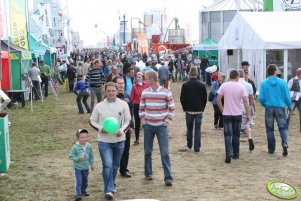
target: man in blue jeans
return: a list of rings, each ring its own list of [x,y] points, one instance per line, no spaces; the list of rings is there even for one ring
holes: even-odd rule
[[[130,112],[128,104],[117,97],[117,87],[116,83],[108,82],[105,87],[106,98],[95,106],[92,113],[90,117],[90,124],[98,133],[98,146],[102,162],[103,167],[102,171],[104,186],[105,198],[111,201],[114,197],[115,189],[115,179],[120,163],[121,157],[123,153],[124,149],[125,135],[124,131],[126,130],[129,125],[131,118]],[[119,123],[119,130],[115,133],[108,133],[104,130],[103,125],[103,121],[108,117],[114,117]]]
[[[289,89],[285,81],[281,79],[276,76],[277,72],[277,66],[274,64],[270,64],[267,68],[267,78],[261,83],[260,88],[259,99],[260,103],[265,109],[265,123],[267,136],[268,146],[268,151],[270,154],[274,154],[276,145],[275,146],[274,125],[274,118],[277,121],[278,127],[282,141],[283,152],[283,156],[288,156],[288,133],[286,117],[285,108],[286,106],[290,111],[292,108],[292,104]]]
[[[193,143],[194,145],[194,150],[195,154],[200,152],[201,142],[201,123],[203,114],[207,101],[207,93],[205,85],[197,79],[198,75],[198,69],[195,67],[191,67],[189,72],[190,80],[182,85],[181,91],[180,100],[183,110],[185,113],[187,132],[187,147],[191,150]],[[192,137],[193,139],[193,127],[194,129],[194,143],[193,142]]]
[[[238,83],[239,77],[239,72],[236,70],[232,70],[230,73],[230,80],[227,82],[221,85],[217,92],[218,94],[217,99],[217,103],[219,108],[223,115],[224,125],[224,138],[225,144],[226,158],[225,163],[231,163],[231,158],[236,159],[240,158],[239,157],[240,135],[240,131],[242,118],[241,99],[243,100],[243,104],[246,112],[245,122],[248,122],[250,118],[250,112],[248,102],[248,98],[247,100],[248,95],[245,88],[240,84]],[[222,103],[222,99],[224,96],[224,106]]]
[[[153,71],[146,72],[146,81],[149,87],[149,88],[143,90],[141,97],[139,110],[139,114],[144,131],[144,140],[145,180],[152,180],[152,159],[153,143],[155,135],[157,136],[161,157],[162,164],[164,172],[164,181],[166,186],[172,186],[173,180],[171,173],[171,166],[169,154],[169,146],[168,131],[167,126],[172,120],[174,116],[175,112],[175,107],[172,95],[170,91],[166,88],[162,87],[158,84],[158,76],[157,72]]]

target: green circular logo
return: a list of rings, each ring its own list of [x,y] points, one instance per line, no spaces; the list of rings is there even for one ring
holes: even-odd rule
[[[283,199],[290,200],[288,199],[293,199],[298,197],[298,193],[297,189],[290,184],[284,182],[276,181],[271,181],[267,183],[267,189],[270,193],[276,197]]]

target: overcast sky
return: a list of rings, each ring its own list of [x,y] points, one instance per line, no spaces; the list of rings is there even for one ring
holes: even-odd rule
[[[110,36],[117,32],[119,28],[119,17],[126,13],[129,23],[132,18],[140,18],[142,21],[144,12],[148,12],[153,8],[158,8],[163,10],[166,6],[167,16],[167,22],[169,23],[173,17],[177,17],[179,20],[179,24],[181,28],[187,28],[189,25],[191,28],[190,32],[193,40],[198,40],[198,11],[204,8],[203,6],[211,6],[214,0],[185,0],[187,1],[179,0],[61,0],[63,4],[68,2],[68,6],[69,16],[71,17],[72,25],[75,29],[75,30],[80,32],[80,36],[85,45],[94,45],[96,40],[100,40],[105,37],[105,33]],[[96,38],[96,31],[94,27],[96,23],[99,28]],[[130,22],[127,26],[130,28]]]

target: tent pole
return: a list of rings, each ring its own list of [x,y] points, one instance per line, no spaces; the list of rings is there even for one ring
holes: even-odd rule
[[[284,60],[283,67],[283,71],[284,69],[283,73],[284,72],[283,77],[283,78],[287,83],[288,75],[288,51],[286,48],[284,51],[284,55],[283,62]]]
[[[31,100],[31,111],[33,111],[33,89],[32,91],[33,87],[33,85],[32,83],[30,88]]]
[[[41,98],[42,103],[43,101],[43,96],[42,91],[41,82],[40,80],[39,87]]]

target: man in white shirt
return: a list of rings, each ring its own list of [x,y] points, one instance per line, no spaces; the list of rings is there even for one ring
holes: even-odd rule
[[[252,137],[252,131],[250,127],[250,121],[245,121],[246,117],[246,111],[244,106],[243,101],[241,101],[242,117],[241,130],[243,130],[246,135],[247,135],[249,144],[249,149],[250,151],[254,150],[254,143]],[[251,105],[254,110],[252,111],[255,111],[255,103],[254,98],[252,85],[249,83],[245,81],[244,74],[244,72],[241,68],[239,71],[240,76],[239,83],[246,89],[248,97],[247,99],[249,106],[251,103]]]
[[[288,87],[290,91],[292,101],[292,105],[293,111],[297,106],[299,113],[299,122],[300,126],[299,130],[301,133],[301,102],[300,98],[301,86],[301,68],[298,68],[296,72],[296,76],[288,81]],[[289,126],[290,116],[289,117],[287,120],[287,126]]]
[[[120,163],[121,157],[124,151],[125,135],[124,131],[129,125],[131,118],[130,112],[128,104],[117,97],[117,87],[116,83],[108,82],[105,86],[106,98],[95,106],[91,115],[89,119],[90,120],[90,124],[98,133],[98,146],[100,154],[102,161],[102,171],[104,186],[105,198],[109,200],[114,199],[115,185],[115,180]],[[103,121],[109,117],[114,117],[118,121],[119,125],[119,129],[114,133],[110,133],[106,132],[103,126]]]
[[[35,98],[35,100],[37,100],[41,99],[40,81],[41,80],[40,75],[40,71],[35,62],[32,63],[32,67],[33,68],[29,69],[28,74],[32,82],[32,88],[33,94]]]

